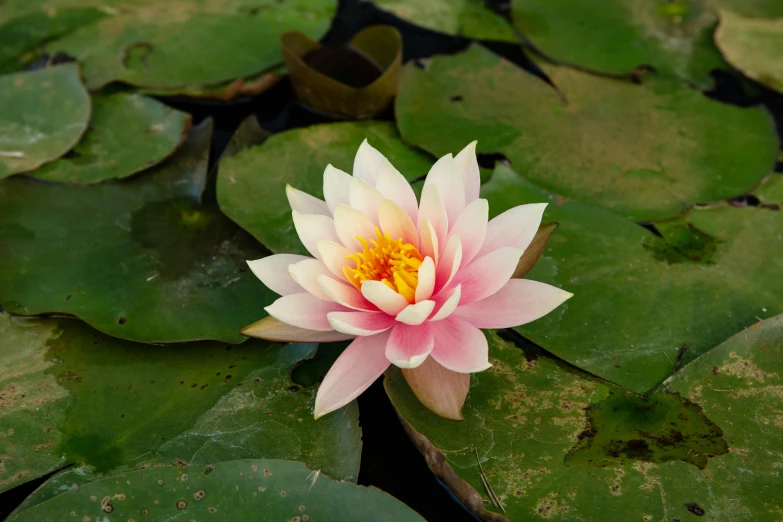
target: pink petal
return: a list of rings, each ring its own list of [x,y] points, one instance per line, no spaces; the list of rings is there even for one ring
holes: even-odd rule
[[[465,268],[461,269],[455,278],[453,284],[462,284],[461,302],[466,304],[483,299],[495,293],[503,287],[513,274],[523,250],[513,247],[505,247],[488,254],[476,260]]]
[[[413,369],[403,369],[402,373],[411,389],[422,404],[436,414],[447,419],[459,421],[463,419],[461,410],[469,390],[470,380],[470,374],[454,372],[445,368],[429,356],[421,365]]]
[[[343,352],[334,363],[325,377],[318,390],[315,403],[314,415],[316,419],[326,414],[341,408],[356,398],[372,384],[388,367],[390,363],[384,354],[389,334],[383,333],[373,336],[356,338]]]
[[[321,289],[318,283],[319,276],[326,275],[331,278],[333,276],[324,263],[316,259],[308,259],[289,266],[289,273],[291,278],[301,287],[299,293],[303,289],[307,292],[322,300],[333,301]]]
[[[443,292],[433,299],[436,303],[435,312],[430,318],[429,321],[438,321],[444,319],[452,314],[456,310],[461,298],[461,285],[457,285],[451,292]]]
[[[461,173],[451,154],[447,154],[439,159],[430,170],[426,178],[424,185],[425,188],[432,185],[436,186],[439,194],[442,199],[448,219],[448,223],[453,224],[465,208],[465,192],[464,181]]]
[[[491,365],[488,360],[488,343],[483,333],[476,327],[461,319],[453,316],[432,324],[434,340],[434,347],[431,355],[439,363],[447,369],[461,373],[471,373],[478,372],[488,369]]]
[[[386,347],[386,357],[393,364],[401,368],[415,368],[422,364],[432,350],[434,343],[433,333],[429,323],[414,326],[398,323],[393,328]]]
[[[418,227],[421,232],[425,220],[429,222],[435,232],[435,236],[437,240],[436,244],[439,244],[442,249],[445,245],[448,228],[448,219],[445,208],[441,199],[438,188],[434,185],[423,187],[418,217]]]
[[[378,224],[378,210],[381,204],[386,199],[376,189],[364,181],[358,178],[353,178],[349,190],[349,198],[350,206],[366,215],[373,223]]]
[[[332,216],[325,202],[309,194],[295,188],[290,185],[286,185],[286,193],[291,209],[303,214],[315,214]]]
[[[435,302],[431,300],[425,300],[414,304],[410,304],[395,317],[397,321],[413,326],[422,324],[429,316],[432,312],[435,306]]]
[[[436,274],[435,269],[435,265],[431,257],[426,257],[418,269],[418,283],[415,292],[415,301],[418,302],[429,299],[432,295],[434,290]]]
[[[352,177],[343,171],[335,168],[331,165],[327,165],[324,174],[323,190],[325,202],[332,214],[338,205],[349,205],[349,189]]]
[[[330,312],[345,312],[346,308],[334,302],[322,300],[308,293],[299,293],[281,297],[265,309],[270,316],[290,325],[311,330],[328,331],[335,330],[329,323],[327,316]]]
[[[314,257],[318,258],[319,254],[316,245],[318,241],[324,240],[338,242],[339,240],[336,233],[333,219],[329,216],[313,214],[302,214],[295,210],[292,213],[295,228],[302,244]]]
[[[380,165],[377,173],[376,188],[384,197],[393,201],[400,207],[410,216],[412,220],[416,221],[418,214],[418,204],[415,193],[410,185],[403,175],[386,159]]]
[[[452,227],[450,233],[459,236],[462,247],[462,257],[461,264],[466,267],[479,251],[484,243],[488,219],[488,204],[486,199],[474,199],[464,210]]]
[[[316,245],[319,253],[319,257],[326,267],[335,275],[340,279],[347,281],[343,268],[348,262],[346,258],[355,252],[334,241],[318,241]]]
[[[280,295],[286,295],[296,293],[300,293],[301,289],[291,277],[288,270],[289,265],[297,263],[304,260],[311,259],[305,256],[290,254],[277,254],[256,260],[246,261],[251,270],[261,281],[265,285],[274,292]]]
[[[473,325],[480,328],[504,328],[522,325],[543,317],[574,295],[566,291],[544,283],[523,279],[511,279],[496,293],[479,301],[464,305],[458,307],[454,315],[463,319]]]
[[[372,304],[365,299],[359,291],[354,286],[337,281],[329,275],[321,275],[317,281],[322,292],[332,300],[344,306],[355,310],[368,311],[374,311],[377,309]]]
[[[332,331],[322,331],[310,330],[296,327],[278,320],[273,317],[269,316],[240,330],[240,333],[247,336],[262,339],[283,342],[330,342],[346,340],[354,337],[340,332]]]
[[[396,316],[400,312],[409,304],[406,298],[397,292],[393,290],[380,281],[369,281],[362,282],[361,291],[364,297],[382,311],[392,316]]]
[[[380,227],[383,232],[389,234],[394,239],[402,239],[404,243],[411,243],[418,249],[419,243],[417,230],[415,225],[408,214],[394,202],[386,198],[377,209]]]
[[[423,256],[432,258],[437,265],[439,257],[438,237],[432,225],[428,219],[424,219],[419,230],[420,238],[420,252]]]
[[[367,336],[377,334],[388,329],[396,323],[395,318],[383,312],[344,311],[346,312],[336,312],[328,314],[328,321],[333,329],[345,333],[358,336]]]
[[[508,210],[489,221],[484,243],[478,255],[480,257],[500,248],[511,246],[526,250],[539,228],[544,211],[547,205],[546,203],[537,203],[518,206]]]
[[[462,150],[454,159],[462,176],[465,189],[465,201],[468,205],[479,197],[480,189],[480,172],[475,151],[477,142],[473,141]]]
[[[353,167],[353,176],[363,180],[374,187],[376,183],[377,171],[382,161],[386,159],[385,156],[369,144],[366,138],[360,146],[355,157]]]
[[[375,224],[363,213],[350,207],[343,205],[339,205],[335,208],[334,215],[334,220],[336,232],[342,244],[355,252],[361,251],[363,247],[360,241],[356,239],[358,235],[368,240],[376,239],[375,228]]]
[[[440,261],[436,270],[436,277],[435,292],[439,292],[441,289],[446,287],[453,279],[461,267],[462,251],[461,242],[459,236],[453,235],[449,239]]]

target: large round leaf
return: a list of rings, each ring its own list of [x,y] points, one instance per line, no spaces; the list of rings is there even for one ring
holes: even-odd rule
[[[488,199],[492,217],[521,203],[550,202],[543,219],[560,223],[539,263],[526,277],[559,286],[575,294],[568,302],[543,318],[517,329],[526,337],[578,367],[643,394],[670,375],[679,360],[686,362],[761,319],[783,312],[783,281],[780,277],[783,243],[780,239],[783,214],[760,207],[733,208],[693,211],[684,219],[656,224],[662,237],[609,212],[582,203],[548,195],[502,166],[482,188],[482,196]]]
[[[312,126],[307,128],[296,129],[273,135],[262,144],[246,148],[221,162],[218,178],[218,200],[222,211],[274,252],[287,252],[306,253],[294,230],[290,207],[285,197],[285,188],[287,184],[320,198],[323,198],[323,172],[328,164],[350,173],[356,151],[364,139],[384,154],[410,182],[427,174],[432,163],[431,159],[401,142],[392,123],[365,121]],[[242,128],[254,124],[249,119]]]
[[[222,462],[207,466],[187,467],[163,466],[116,475],[61,494],[47,502],[17,513],[8,520],[16,522],[33,521],[37,522],[66,520],[74,517],[78,520],[143,520],[148,516],[153,520],[194,520],[233,521],[241,520],[336,521],[423,522],[422,518],[409,508],[381,490],[333,480],[319,470],[311,471],[302,463],[283,460],[248,459]]]
[[[217,206],[200,203],[205,182],[212,125],[205,124],[195,129],[180,151],[158,167],[126,181],[112,181],[92,186],[45,184],[33,179],[11,178],[0,183],[0,277],[0,305],[8,311],[20,314],[66,313],[76,315],[103,332],[120,338],[148,342],[173,342],[207,339],[241,342],[240,328],[257,319],[262,309],[276,297],[247,270],[245,260],[262,257],[266,252],[252,239],[218,211]]]
[[[588,521],[619,520],[690,520],[701,514],[712,520],[774,520],[783,506],[776,492],[782,426],[775,424],[783,405],[780,389],[782,371],[783,321],[775,319],[753,329],[766,330],[762,336],[747,330],[683,369],[662,390],[644,397],[635,396],[566,366],[529,347],[522,349],[489,333],[491,369],[474,375],[463,413],[466,420],[458,423],[437,417],[421,405],[398,372],[391,372],[385,386],[411,437],[433,469],[462,501],[484,520],[572,520]]]
[[[79,67],[75,64],[65,64],[35,71],[0,76],[0,179],[12,174],[32,170],[63,155],[77,143],[87,128],[90,115],[90,98],[79,77]]]
[[[168,346],[152,346],[109,338],[74,319],[15,319],[4,314],[0,316],[0,452],[0,491],[10,488],[70,464],[83,464],[90,468],[69,474],[69,484],[86,481],[85,475],[179,461],[197,464],[248,457],[296,458],[335,477],[356,481],[361,443],[356,404],[315,422],[312,412],[316,387],[301,388],[290,381],[289,372],[295,363],[313,355],[314,345],[279,345],[253,340],[234,348],[214,341]],[[48,497],[61,490],[45,491],[40,496]]]
[[[86,84],[91,89],[97,89],[113,81],[120,81],[141,87],[168,89],[214,84],[253,75],[271,67],[282,60],[279,44],[280,35],[287,30],[298,30],[316,39],[321,37],[328,27],[335,9],[334,0],[296,0],[282,3],[270,0],[248,3],[241,0],[225,0],[214,2],[193,2],[189,0],[164,2],[142,2],[95,24],[85,27],[49,44],[50,52],[64,52],[75,57],[82,63]]]
[[[137,94],[120,93],[112,95],[93,95],[93,115],[89,129],[77,146],[64,158],[38,169],[32,175],[43,180],[76,183],[94,183],[110,179],[124,178],[159,163],[174,152],[186,135],[190,125],[190,115],[173,109],[153,99]]]
[[[551,86],[477,45],[462,54],[436,58],[424,70],[411,65],[405,67],[396,106],[399,127],[404,140],[438,155],[457,150],[477,138],[479,151],[505,154],[519,173],[541,186],[561,195],[593,203],[639,220],[675,216],[691,203],[714,201],[736,196],[752,189],[773,166],[779,149],[771,117],[761,108],[744,109],[715,102],[677,82],[652,79],[643,86],[594,76],[563,67],[545,69],[568,100],[566,104]]]

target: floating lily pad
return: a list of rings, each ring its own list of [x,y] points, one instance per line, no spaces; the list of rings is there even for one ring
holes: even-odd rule
[[[267,251],[220,213],[216,206],[200,203],[205,183],[212,125],[208,122],[194,129],[188,140],[176,154],[159,166],[129,180],[107,182],[93,186],[44,184],[34,179],[11,178],[0,183],[0,251],[11,254],[0,257],[0,305],[9,312],[28,315],[63,312],[77,316],[103,332],[121,338],[146,342],[173,342],[212,339],[235,343],[245,340],[237,331],[257,318],[260,311],[276,297],[247,270],[245,260],[263,257]]]
[[[380,490],[334,480],[319,470],[313,471],[299,461],[247,459],[216,463],[211,465],[186,467],[164,466],[121,474],[84,485],[76,490],[64,492],[46,503],[16,513],[9,521],[65,520],[72,517],[103,520],[110,513],[111,519],[122,520],[149,517],[155,520],[178,518],[229,521],[257,519],[260,515],[266,520],[336,520],[350,522],[370,519],[382,522],[424,522],[422,518],[404,504]]]
[[[507,20],[487,6],[483,0],[435,0],[424,2],[413,0],[373,0],[374,4],[383,10],[389,12],[410,23],[429,29],[446,34],[480,40],[491,40],[518,43],[519,40]]]
[[[173,109],[153,99],[137,94],[120,93],[112,95],[93,95],[93,116],[89,129],[76,147],[63,158],[39,169],[31,175],[40,179],[71,183],[95,183],[109,179],[117,179],[126,177],[157,164],[173,153],[185,137],[190,126],[190,115]]]
[[[783,313],[783,281],[777,276],[781,268],[776,260],[783,259],[782,213],[760,207],[724,208],[692,211],[683,218],[655,224],[659,237],[644,228],[599,208],[547,194],[504,167],[498,167],[491,180],[482,187],[482,196],[489,200],[490,217],[522,203],[549,202],[543,220],[561,223],[543,255],[527,278],[553,284],[575,294],[569,301],[545,317],[517,329],[521,334],[576,366],[639,393],[647,392],[685,363],[762,318]]]
[[[328,164],[350,173],[356,151],[364,139],[384,154],[407,179],[411,181],[426,175],[433,162],[428,156],[405,145],[399,138],[393,124],[385,122],[368,121],[319,125],[291,130],[271,136],[263,144],[249,147],[222,161],[219,168],[218,183],[218,200],[222,211],[275,253],[306,253],[294,231],[290,207],[285,197],[286,183],[319,198],[323,197],[323,173]],[[250,119],[244,125],[252,124]],[[459,151],[464,145],[453,150]]]
[[[762,203],[767,204],[783,204],[783,173],[776,173],[771,175],[765,184],[760,187],[754,192],[759,198]]]
[[[409,64],[404,70],[396,107],[398,123],[403,139],[438,156],[461,147],[465,142],[477,138],[479,152],[503,153],[527,180],[559,194],[601,206],[640,221],[675,216],[692,203],[716,201],[736,196],[753,188],[772,168],[778,153],[778,143],[771,117],[761,108],[741,108],[715,102],[678,82],[655,79],[640,85],[604,78],[562,67],[545,69],[568,100],[567,104],[549,85],[481,47],[475,45],[462,54],[435,58],[424,70]]]
[[[314,345],[279,345],[252,340],[240,346],[229,347],[216,341],[169,346],[152,346],[109,338],[75,319],[23,319],[0,315],[0,416],[3,428],[0,432],[0,490],[5,490],[70,464],[89,466],[69,475],[69,485],[89,480],[84,477],[125,469],[172,463],[205,464],[222,460],[254,457],[297,458],[333,477],[356,481],[361,443],[357,406],[352,404],[332,417],[314,421],[312,413],[316,386],[303,388],[290,381],[289,372],[298,361],[312,356]],[[39,502],[63,490],[45,488],[37,495]]]
[[[412,439],[433,470],[467,506],[483,520],[562,520],[603,521],[616,515],[625,520],[688,520],[699,514],[715,520],[772,520],[783,505],[775,492],[779,463],[783,456],[779,450],[781,398],[783,322],[779,317],[765,322],[763,337],[746,330],[682,370],[663,389],[644,397],[635,396],[554,360],[529,345],[522,349],[489,333],[491,369],[473,375],[462,422],[447,421],[427,411],[413,395],[399,372],[392,372],[384,384]],[[725,401],[734,392],[730,410]]]
[[[90,98],[79,77],[79,67],[75,64],[64,64],[35,71],[0,76],[0,179],[10,175],[32,170],[63,155],[77,143],[87,128],[90,116]]]
[[[283,3],[272,0],[264,0],[251,3],[229,0],[200,4],[185,0],[169,2],[140,3],[116,15],[76,31],[48,45],[50,52],[64,52],[77,58],[82,64],[86,84],[93,91],[115,80],[141,87],[169,89],[216,84],[260,73],[282,61],[279,43],[280,35],[287,30],[298,30],[314,38],[320,38],[329,26],[336,4],[333,0],[298,0]]]
[[[778,19],[748,18],[729,11],[720,11],[720,25],[715,34],[716,43],[729,63],[751,78],[775,90],[783,92],[783,58],[781,58],[781,49],[783,49],[783,12]]]

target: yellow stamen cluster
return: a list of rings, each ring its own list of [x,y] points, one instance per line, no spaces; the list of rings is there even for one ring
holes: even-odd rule
[[[363,251],[345,257],[354,262],[355,266],[348,264],[344,265],[344,273],[349,280],[357,289],[361,289],[362,282],[370,280],[382,281],[386,286],[402,295],[412,304],[415,299],[415,290],[418,283],[418,271],[423,259],[416,247],[409,243],[403,243],[402,239],[392,239],[388,233],[383,233],[376,226],[375,230],[377,238],[369,241],[360,236],[356,236],[363,246]]]

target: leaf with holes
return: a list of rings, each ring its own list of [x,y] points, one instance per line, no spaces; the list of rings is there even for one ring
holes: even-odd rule
[[[78,66],[74,64],[65,64],[35,71],[0,76],[0,179],[10,175],[32,170],[63,155],[77,143],[87,128],[91,110],[89,96],[80,79]]]
[[[119,94],[110,95],[93,95],[93,115],[90,128],[79,143],[66,157],[38,169],[32,175],[40,179],[70,183],[93,183],[126,177],[157,164],[173,153],[187,134],[191,119],[188,114],[172,109],[153,99],[137,94]]]
[[[390,160],[410,182],[427,174],[432,163],[431,158],[407,146],[399,139],[393,124],[385,122],[366,121],[329,124],[291,130],[272,136],[261,144],[249,147],[222,161],[219,168],[218,183],[218,200],[222,211],[274,252],[306,253],[294,231],[290,207],[284,196],[287,184],[322,199],[323,171],[328,164],[350,173],[357,148],[365,138]],[[238,135],[243,133],[242,128],[252,124],[252,119],[245,122]]]
[[[434,58],[424,71],[410,64],[404,70],[396,106],[398,123],[403,139],[438,156],[459,149],[470,139],[477,139],[479,152],[504,153],[519,173],[532,182],[561,195],[592,203],[641,221],[675,216],[691,204],[715,201],[737,196],[753,188],[773,167],[779,148],[771,117],[761,108],[739,108],[716,102],[678,82],[653,79],[641,86],[588,74],[562,67],[545,69],[568,100],[566,104],[548,84],[477,45],[461,54]]]
[[[361,442],[356,404],[316,422],[312,413],[316,387],[300,387],[291,381],[288,374],[296,363],[313,355],[314,345],[280,345],[252,340],[234,348],[215,341],[166,346],[139,344],[107,337],[77,320],[12,318],[4,314],[0,316],[0,415],[4,429],[0,433],[0,490],[5,490],[74,463],[84,466],[67,470],[51,479],[56,483],[66,477],[68,486],[84,483],[106,473],[179,461],[196,464],[251,457],[296,458],[339,479],[357,481]],[[64,491],[59,485],[50,489],[46,484],[27,505],[38,503]]]
[[[493,521],[538,519],[602,521],[611,513],[621,513],[624,520],[686,520],[695,515],[707,515],[716,520],[770,520],[783,506],[775,494],[776,468],[783,455],[779,452],[781,396],[783,322],[778,318],[766,321],[764,337],[744,331],[680,371],[665,387],[644,397],[633,395],[554,359],[530,344],[520,347],[489,333],[491,369],[474,375],[463,413],[466,419],[458,424],[438,417],[421,406],[398,371],[389,375],[385,387],[411,438],[435,473],[480,519]],[[725,388],[737,389],[729,410]]]
[[[145,342],[175,342],[208,339],[237,343],[245,339],[238,330],[258,318],[259,311],[276,297],[247,270],[245,260],[263,257],[265,250],[211,205],[200,201],[205,184],[212,123],[207,122],[196,128],[180,150],[161,165],[129,180],[105,182],[94,186],[44,184],[32,179],[12,178],[0,184],[0,251],[11,253],[0,258],[0,305],[9,312],[27,315],[62,313],[75,315],[103,332],[121,338]]]
[[[488,199],[491,217],[522,203],[549,202],[543,220],[561,223],[540,260],[526,277],[562,287],[576,295],[550,315],[516,329],[541,346],[578,367],[642,394],[669,376],[678,364],[682,365],[761,318],[783,313],[783,281],[777,276],[783,256],[783,241],[779,233],[783,224],[783,213],[759,207],[694,210],[681,219],[656,223],[658,236],[638,225],[599,208],[547,194],[504,167],[497,168],[491,180],[482,187],[482,196]]]

